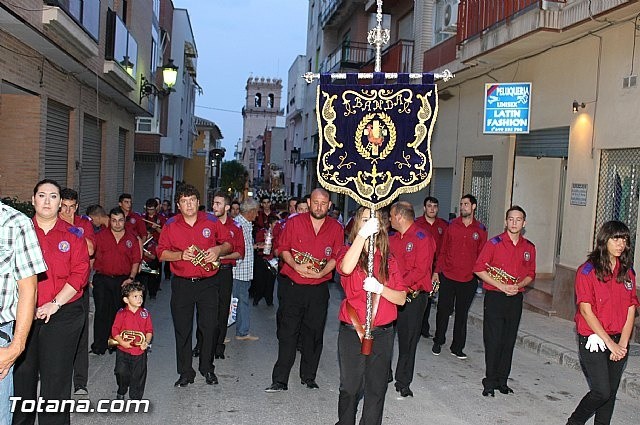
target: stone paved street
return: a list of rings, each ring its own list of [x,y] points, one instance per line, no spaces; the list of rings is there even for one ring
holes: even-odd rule
[[[336,422],[339,379],[336,354],[337,316],[340,294],[337,285],[331,284],[331,304],[325,336],[325,346],[317,379],[320,390],[307,390],[298,380],[298,361],[293,369],[287,392],[268,394],[263,391],[270,383],[271,370],[276,358],[277,342],[275,335],[275,307],[266,307],[264,303],[252,308],[252,333],[261,337],[257,342],[234,341],[234,327],[229,328],[232,341],[228,344],[226,360],[216,360],[216,372],[221,382],[216,386],[206,386],[203,377],[197,376],[196,383],[185,388],[173,388],[176,379],[173,331],[169,310],[170,287],[166,280],[157,299],[147,305],[153,316],[156,331],[149,361],[149,373],[145,395],[151,401],[152,412],[144,414],[77,414],[72,417],[72,424],[113,424],[114,420],[142,424],[162,423],[167,424],[212,423],[223,425],[242,424],[331,424]],[[470,358],[461,361],[450,355],[446,344],[439,358],[431,354],[431,342],[424,339],[419,343],[415,378],[411,387],[415,394],[415,398],[399,399],[391,384],[387,393],[384,424],[423,424],[430,423],[453,424],[563,424],[579,400],[587,390],[587,384],[581,372],[555,363],[530,351],[516,348],[511,383],[516,394],[506,396],[498,393],[494,399],[481,397],[481,380],[484,368],[481,330],[470,323],[466,352]],[[93,401],[104,398],[115,398],[116,385],[113,370],[115,354],[90,358],[89,398]],[[620,392],[613,423],[620,424],[635,424],[640,422],[638,400]],[[481,305],[482,299],[476,297],[474,309]],[[632,357],[631,362],[637,362],[639,357]]]

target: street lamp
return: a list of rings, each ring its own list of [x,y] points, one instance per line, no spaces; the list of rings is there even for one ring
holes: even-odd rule
[[[293,147],[291,151],[291,155],[290,162],[294,164],[297,164],[300,159],[300,148]]]
[[[164,85],[168,88],[159,88],[152,83],[143,75],[141,77],[140,98],[139,103],[141,103],[142,99],[151,95],[163,96],[168,96],[172,91],[177,79],[178,66],[174,64],[172,59],[169,59],[167,63],[162,67],[163,81]]]

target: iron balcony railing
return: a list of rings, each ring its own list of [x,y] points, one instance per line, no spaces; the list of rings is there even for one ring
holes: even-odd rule
[[[322,63],[319,70],[321,72],[333,72],[343,68],[359,69],[366,63],[373,58],[375,53],[373,48],[368,43],[352,42],[347,42],[345,41],[326,57]]]

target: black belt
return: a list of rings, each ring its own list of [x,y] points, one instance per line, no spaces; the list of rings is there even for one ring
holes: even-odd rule
[[[213,278],[215,276],[203,277],[190,277],[174,276],[177,278],[193,282],[193,283]]]
[[[111,275],[99,272],[96,272],[96,274],[97,274],[114,279],[115,279],[124,278],[122,277],[128,278],[129,276],[128,274],[118,275]]]
[[[372,327],[371,331],[378,330],[385,330],[391,328],[393,325],[393,321],[389,323],[384,325],[376,326]],[[340,321],[341,326],[346,327],[355,331],[355,327],[352,324]]]
[[[234,266],[231,264],[221,264],[219,268],[222,269],[232,269]]]

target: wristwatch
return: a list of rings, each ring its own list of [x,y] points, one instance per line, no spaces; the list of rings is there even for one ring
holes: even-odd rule
[[[55,298],[50,302],[53,304],[57,306],[59,310],[62,306],[62,305],[58,303],[57,299]]]

